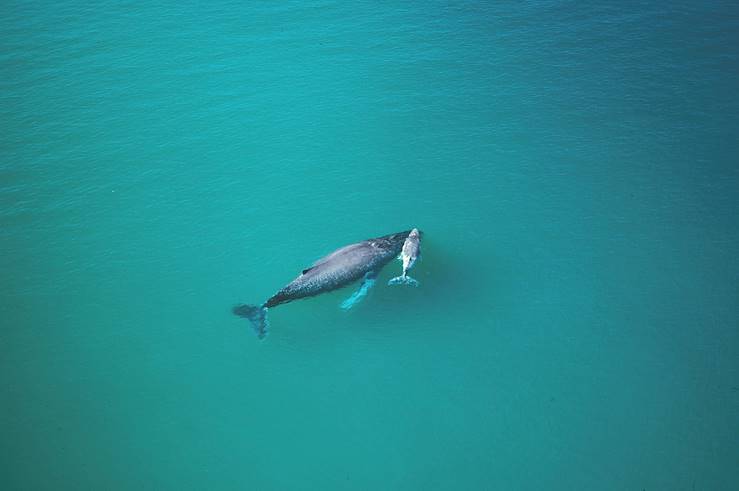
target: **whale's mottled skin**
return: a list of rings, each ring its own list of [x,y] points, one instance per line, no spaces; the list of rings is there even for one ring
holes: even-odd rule
[[[306,269],[296,278],[259,306],[241,304],[233,308],[234,314],[251,320],[258,337],[263,338],[266,334],[268,325],[267,318],[267,309],[295,300],[313,296],[343,287],[364,277],[368,278],[376,276],[379,270],[399,254],[404,243],[411,231],[406,231],[363,241],[343,247],[322,258]]]

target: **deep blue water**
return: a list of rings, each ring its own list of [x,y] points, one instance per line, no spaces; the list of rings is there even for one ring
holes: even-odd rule
[[[733,2],[292,2],[4,2],[0,28],[0,478],[1,489],[287,489],[730,490],[739,489],[739,226],[739,101],[739,8]],[[235,303],[261,303],[313,261],[341,245],[410,228],[422,228],[424,257],[414,271],[420,288],[386,287],[386,281],[401,271],[397,261],[387,267],[367,297],[348,313],[338,307],[352,288],[271,309],[271,334],[262,342],[230,310]]]

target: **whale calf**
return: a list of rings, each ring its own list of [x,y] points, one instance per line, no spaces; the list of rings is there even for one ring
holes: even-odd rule
[[[389,285],[406,284],[418,286],[418,281],[406,274],[415,264],[421,253],[420,248],[420,233],[418,229],[414,228],[406,239],[402,247],[400,258],[402,260],[403,266],[402,275],[391,279],[388,283]]]
[[[268,326],[267,312],[270,308],[299,299],[313,296],[341,288],[364,277],[363,284],[357,292],[341,306],[348,309],[366,294],[367,289],[371,286],[380,269],[399,254],[411,231],[404,231],[347,245],[316,261],[313,265],[303,270],[300,275],[259,306],[243,304],[233,307],[233,313],[250,321],[259,339],[266,337]]]

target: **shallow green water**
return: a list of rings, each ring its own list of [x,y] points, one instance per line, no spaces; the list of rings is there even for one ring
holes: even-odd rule
[[[479,4],[317,2],[172,4],[103,2],[96,5],[12,2],[0,20],[0,315],[0,459],[2,489],[474,489],[727,490],[739,487],[739,287],[737,208],[739,135],[737,9],[729,3],[654,5],[558,2]],[[270,337],[260,343],[231,305],[262,302],[314,260],[344,244],[417,226],[425,232],[417,289],[384,286],[401,268],[393,262],[364,301],[349,313],[337,308],[350,289],[272,309]]]

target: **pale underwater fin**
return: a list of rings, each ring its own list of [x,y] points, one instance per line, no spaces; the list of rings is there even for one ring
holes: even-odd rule
[[[267,334],[269,323],[268,325],[267,313],[268,309],[265,305],[260,306],[256,306],[241,304],[233,307],[232,311],[235,315],[249,319],[256,334],[259,339],[263,339]]]
[[[372,271],[366,274],[358,290],[354,292],[351,296],[342,302],[341,307],[342,309],[346,310],[350,309],[366,296],[368,292],[375,283],[377,275],[377,272]]]
[[[419,282],[413,278],[409,276],[405,275],[406,276],[400,276],[393,278],[389,280],[388,285],[395,285],[402,284],[411,285],[416,287],[419,286]]]

